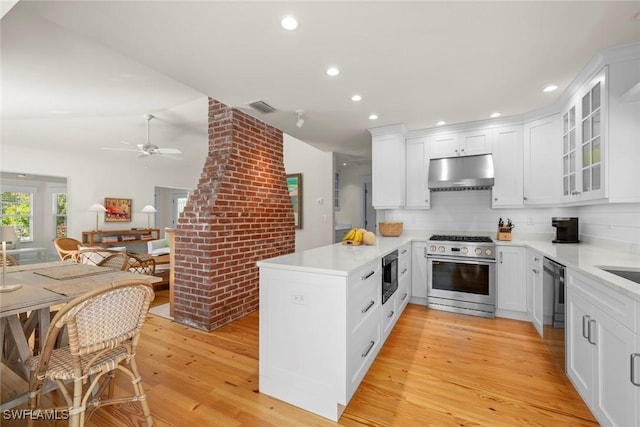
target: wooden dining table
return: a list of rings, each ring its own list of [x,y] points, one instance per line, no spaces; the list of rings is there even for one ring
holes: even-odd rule
[[[21,284],[19,289],[9,292],[0,293],[0,320],[1,380],[0,411],[26,402],[26,385],[30,374],[26,364],[37,349],[35,342],[36,333],[43,335],[38,339],[43,339],[50,323],[51,307],[63,304],[84,293],[110,284],[114,282],[131,279],[144,279],[152,284],[162,280],[158,277],[90,265],[74,263],[73,261],[57,261],[42,263],[7,267],[6,281],[8,285]]]

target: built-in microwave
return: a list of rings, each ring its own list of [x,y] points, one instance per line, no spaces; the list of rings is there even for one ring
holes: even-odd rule
[[[396,250],[382,258],[382,304],[385,304],[387,300],[391,297],[398,287],[398,251]]]

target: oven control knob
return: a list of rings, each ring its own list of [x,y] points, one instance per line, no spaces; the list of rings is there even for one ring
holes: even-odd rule
[[[481,255],[482,253],[482,252],[481,248],[476,248],[475,250],[475,254],[477,255]]]
[[[443,253],[444,253],[445,249],[443,246],[439,246],[438,248],[438,252]]]
[[[466,247],[462,247],[460,251],[462,255],[466,255],[468,253],[468,249]]]
[[[429,248],[430,253],[431,252],[435,252],[436,251],[436,247],[435,245],[431,245]]]
[[[488,247],[485,251],[485,253],[487,256],[491,256],[492,254],[492,250],[489,248]]]

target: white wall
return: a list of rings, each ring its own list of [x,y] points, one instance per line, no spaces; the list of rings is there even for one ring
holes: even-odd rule
[[[284,166],[287,174],[302,173],[303,191],[302,195],[303,203],[303,212],[302,229],[296,229],[296,251],[327,245],[333,243],[333,183],[332,179],[333,169],[333,153],[321,151],[289,135],[284,134]],[[316,201],[321,201],[320,205]]]
[[[640,245],[640,204],[636,203],[630,204],[609,204],[585,206],[578,208],[579,226],[581,235],[599,238],[603,238],[617,241],[634,243]]]

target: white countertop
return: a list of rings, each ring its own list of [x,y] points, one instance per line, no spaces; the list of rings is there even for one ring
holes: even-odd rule
[[[602,270],[597,266],[619,267],[640,269],[640,251],[629,250],[630,244],[612,242],[584,242],[576,244],[552,244],[551,239],[523,238],[514,233],[512,241],[494,241],[498,245],[511,245],[528,247],[555,261],[594,279],[606,286],[621,292],[640,302],[640,285]],[[406,231],[399,237],[377,237],[376,245],[346,246],[339,243],[264,260],[257,263],[258,267],[263,267],[346,276],[367,263],[380,258],[403,244],[413,241],[427,241],[431,233],[427,231]]]
[[[385,237],[377,236],[375,245],[348,246],[340,243],[307,250],[264,260],[257,263],[258,267],[262,267],[327,274],[332,275],[347,276],[367,263],[378,260],[403,244],[411,242],[411,237],[407,235],[398,237]]]

